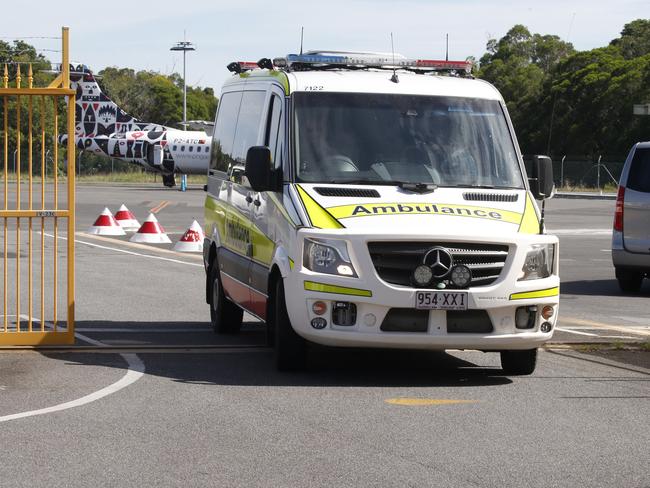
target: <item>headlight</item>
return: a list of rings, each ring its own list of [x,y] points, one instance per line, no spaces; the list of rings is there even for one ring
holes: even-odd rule
[[[538,279],[545,278],[551,275],[553,270],[555,245],[551,244],[533,244],[530,248],[527,254],[519,279],[519,281]]]
[[[357,275],[350,259],[347,249],[347,245],[345,241],[337,240],[308,238],[304,241],[303,264],[307,269],[316,272],[337,275],[356,277]]]

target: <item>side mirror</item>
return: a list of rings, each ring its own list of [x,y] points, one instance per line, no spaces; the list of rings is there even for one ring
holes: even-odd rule
[[[268,147],[264,146],[253,146],[248,149],[246,158],[245,169],[245,175],[249,182],[252,189],[257,192],[268,191],[275,191],[279,188],[278,177],[279,171],[272,168],[270,151]]]
[[[551,196],[554,188],[552,160],[548,156],[538,155],[534,155],[525,157],[527,163],[527,170],[529,166],[529,181],[531,192],[535,199],[539,200],[543,200]]]

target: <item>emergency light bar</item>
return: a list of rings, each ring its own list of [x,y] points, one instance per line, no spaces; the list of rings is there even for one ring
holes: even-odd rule
[[[257,62],[236,61],[227,65],[227,69],[232,72],[237,73],[241,73],[247,71],[249,71],[260,68],[259,67]]]
[[[463,71],[470,74],[472,65],[471,61],[454,61],[438,60],[408,59],[399,55],[383,54],[379,55],[365,54],[338,55],[334,54],[312,54],[308,53],[303,55],[290,54],[283,58],[276,58],[272,61],[275,66],[289,68],[293,66],[311,65],[320,67],[327,66],[383,68],[399,68],[415,70],[450,71]]]

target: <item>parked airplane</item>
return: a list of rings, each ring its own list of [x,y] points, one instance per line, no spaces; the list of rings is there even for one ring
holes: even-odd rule
[[[103,93],[90,69],[84,65],[71,66],[70,78],[71,88],[76,90],[76,119],[75,142],[78,149],[141,165],[148,171],[157,172],[162,175],[164,185],[170,187],[175,185],[175,174],[206,174],[209,163],[211,139],[204,131],[186,131],[151,123],[143,122],[128,114]],[[64,143],[67,136],[63,136],[60,141]]]

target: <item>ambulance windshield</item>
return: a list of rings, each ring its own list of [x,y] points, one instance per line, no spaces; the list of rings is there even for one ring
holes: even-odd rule
[[[421,183],[445,186],[508,188],[524,188],[523,179],[518,163],[513,141],[510,135],[503,110],[497,101],[454,97],[348,93],[300,93],[294,95],[294,123],[296,167],[297,180],[303,182],[390,184],[394,182]]]

